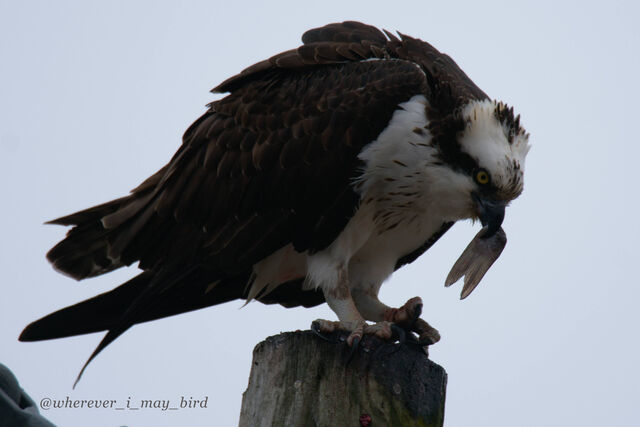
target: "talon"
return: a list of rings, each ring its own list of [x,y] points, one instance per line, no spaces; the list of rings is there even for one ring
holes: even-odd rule
[[[398,341],[399,345],[403,345],[406,341],[406,334],[403,328],[402,328],[395,324],[391,324],[392,337],[393,339]]]
[[[390,328],[392,332],[392,340],[397,340],[399,344],[392,344],[392,350],[387,354],[390,355],[395,354],[405,344],[406,340],[406,334],[404,329],[395,324],[391,324]]]
[[[313,332],[319,333],[320,331],[320,325],[318,321],[313,321],[310,328]]]
[[[313,333],[320,338],[328,342],[335,342],[327,337],[321,333],[321,326],[320,322],[316,320],[317,321],[313,321],[310,328]]]
[[[363,342],[364,335],[369,335],[374,336],[383,341],[393,343],[398,342],[395,352],[401,346],[408,342],[415,343],[418,341],[411,332],[404,329],[400,325],[385,321],[378,322],[374,324],[368,324],[364,321],[335,322],[319,319],[311,323],[311,331],[320,338],[326,341],[334,343],[341,342],[345,342],[350,348],[347,360],[347,364],[353,359],[356,353]],[[348,335],[335,333],[337,331],[347,331]],[[326,335],[332,334],[330,338]]]
[[[418,319],[419,319],[422,313],[423,307],[423,305],[421,301],[418,305],[417,303],[416,306],[414,308],[414,313],[413,318],[411,322],[411,327],[413,327]]]
[[[314,328],[315,327],[318,332],[325,333],[332,333],[338,328],[336,324],[338,322],[334,322],[326,320],[321,319],[317,319],[312,322],[312,328]]]
[[[438,331],[434,328],[430,326],[427,322],[422,319],[417,319],[411,329],[419,335],[418,343],[428,342],[427,346],[436,343],[440,340],[440,335]]]
[[[419,340],[413,333],[409,332],[406,336],[406,343],[409,344],[413,345],[417,345],[419,344]]]
[[[415,297],[410,299],[400,308],[387,310],[384,316],[385,320],[393,322],[406,329],[411,329],[422,313],[423,305],[422,301],[420,297]]]
[[[339,341],[344,341],[344,337],[339,336],[337,337],[335,336],[339,334],[334,334],[335,331],[340,330],[345,328],[338,322],[330,321],[321,319],[317,319],[313,321],[310,328],[313,333],[324,340],[332,343],[336,343]],[[333,337],[329,339],[328,335]]]
[[[361,338],[357,336],[353,338],[350,349],[349,354],[346,361],[346,365],[349,365],[350,363],[353,359],[358,350],[358,347],[360,343],[361,339]]]
[[[351,343],[351,348],[354,350],[356,350],[361,341],[361,337],[357,336],[355,337],[354,337]]]
[[[347,344],[351,347],[355,346],[356,347],[358,346],[357,345],[360,341],[364,333],[364,329],[366,325],[367,324],[363,321],[359,321],[353,329],[351,333],[347,339]]]
[[[421,346],[426,346],[434,344],[440,340],[440,337],[436,330],[432,330],[434,331],[426,332],[420,335],[418,342],[418,344],[423,345]],[[435,332],[435,334],[433,333],[432,332]]]

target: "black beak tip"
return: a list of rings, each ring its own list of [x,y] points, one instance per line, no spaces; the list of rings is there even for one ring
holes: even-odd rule
[[[505,212],[506,202],[484,198],[474,193],[472,195],[477,207],[478,215],[483,226],[487,229],[482,238],[489,238],[495,235],[500,228],[505,216]]]

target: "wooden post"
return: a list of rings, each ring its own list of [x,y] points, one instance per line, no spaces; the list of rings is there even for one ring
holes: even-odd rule
[[[443,368],[429,360],[424,351],[416,346],[395,347],[371,337],[366,337],[351,361],[347,364],[349,349],[343,342],[326,342],[309,331],[296,331],[269,337],[255,347],[248,387],[243,396],[239,427],[270,426],[443,426],[447,375]]]

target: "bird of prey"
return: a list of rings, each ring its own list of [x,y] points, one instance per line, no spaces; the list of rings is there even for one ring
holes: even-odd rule
[[[167,164],[124,197],[54,220],[49,223],[72,227],[67,236],[46,254],[56,270],[80,281],[138,262],[140,274],[110,291],[51,314],[27,326],[19,339],[33,341],[104,331],[109,331],[86,363],[132,325],[238,299],[292,307],[327,303],[339,321],[318,320],[311,326],[321,334],[338,329],[348,331],[347,345],[355,346],[365,333],[389,339],[395,325],[414,331],[426,344],[438,341],[439,333],[420,317],[423,302],[416,296],[399,308],[391,308],[377,299],[381,284],[398,268],[417,259],[458,220],[479,219],[484,226],[453,267],[446,286],[465,276],[462,298],[472,291],[507,243],[502,224],[506,205],[521,194],[528,137],[511,108],[486,96],[449,57],[424,41],[402,34],[395,35],[358,22],[348,21],[306,31],[302,45],[251,66],[217,86],[212,92],[226,93],[186,130],[179,150]]]

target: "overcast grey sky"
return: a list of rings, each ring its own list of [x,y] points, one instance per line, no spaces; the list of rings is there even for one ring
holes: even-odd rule
[[[24,325],[49,312],[113,288],[135,274],[134,267],[80,283],[53,272],[43,255],[66,231],[42,222],[123,195],[167,162],[180,143],[182,133],[214,97],[207,90],[252,63],[298,45],[303,31],[332,22],[354,19],[421,38],[449,54],[489,96],[514,105],[531,137],[532,149],[527,160],[524,194],[508,208],[504,227],[510,239],[505,251],[470,298],[459,302],[460,284],[445,290],[443,283],[449,269],[478,230],[469,223],[459,223],[421,259],[395,274],[382,288],[381,299],[396,307],[417,294],[425,300],[424,316],[444,337],[431,350],[431,358],[448,371],[446,426],[636,426],[640,404],[638,280],[638,138],[640,54],[639,10],[636,2],[466,2],[254,2],[0,1],[0,225],[0,278],[4,295],[0,299],[0,361],[10,367],[33,398],[114,399],[171,399],[208,397],[208,408],[176,411],[50,410],[44,413],[60,426],[237,425],[242,392],[246,388],[253,346],[268,335],[308,327],[313,319],[335,317],[326,306],[312,309],[290,309],[237,302],[134,327],[102,353],[90,366],[76,390],[70,390],[76,375],[102,334],[38,343],[18,343],[17,338]]]

